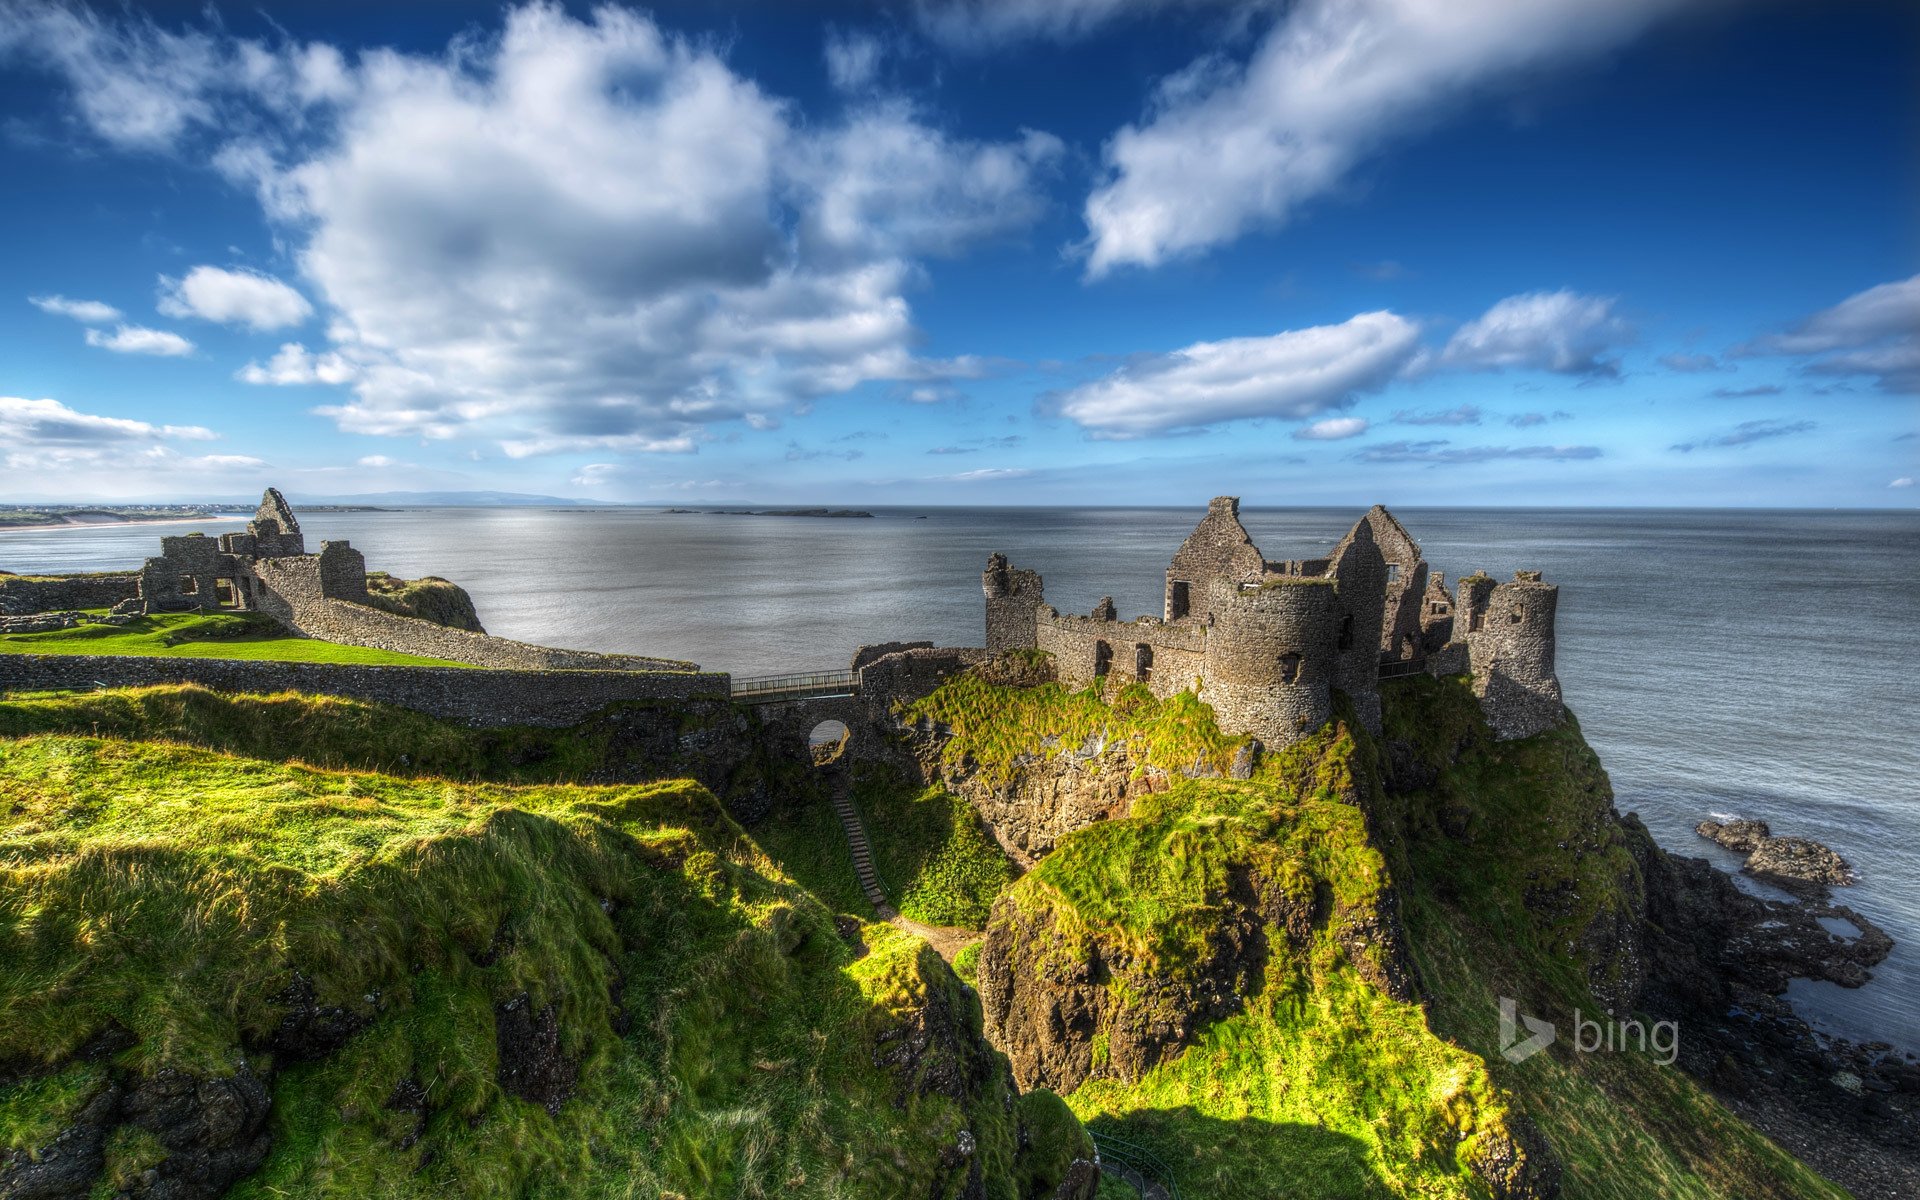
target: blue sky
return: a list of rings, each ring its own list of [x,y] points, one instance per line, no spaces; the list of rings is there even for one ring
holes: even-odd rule
[[[1920,262],[1915,85],[1920,13],[1910,5],[1662,0],[1245,0],[938,0],[893,4],[79,6],[0,0],[0,500],[164,499],[243,495],[275,482],[297,496],[478,488],[665,503],[1186,503],[1228,490],[1257,503],[1912,507],[1920,468]]]

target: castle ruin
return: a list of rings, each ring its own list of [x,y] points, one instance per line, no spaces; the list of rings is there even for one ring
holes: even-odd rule
[[[212,538],[199,534],[161,537],[161,556],[147,559],[137,576],[137,593],[121,610],[150,614],[199,610],[258,612],[307,637],[487,667],[528,670],[636,671],[692,672],[693,663],[538,646],[394,614],[373,606],[368,596],[366,558],[345,540],[322,542],[318,553],[309,553],[294,511],[277,489],[268,488],[245,531]]]
[[[1361,723],[1375,733],[1380,726],[1379,682],[1384,674],[1470,674],[1488,720],[1500,738],[1526,737],[1557,724],[1564,712],[1554,666],[1554,622],[1558,587],[1525,570],[1503,584],[1481,573],[1462,579],[1450,599],[1441,574],[1430,572],[1417,543],[1384,507],[1374,506],[1325,558],[1267,561],[1239,520],[1238,498],[1218,497],[1169,563],[1162,614],[1120,622],[1111,598],[1103,598],[1088,616],[1064,615],[1045,603],[1042,576],[994,554],[983,575],[987,650],[1037,649],[1050,655],[1063,684],[1086,687],[1101,679],[1146,685],[1158,698],[1190,690],[1212,706],[1222,730],[1255,737],[1271,749],[1293,744],[1332,718],[1334,689],[1345,693]]]

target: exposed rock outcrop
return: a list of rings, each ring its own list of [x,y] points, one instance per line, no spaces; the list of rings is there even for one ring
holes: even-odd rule
[[[1737,820],[1725,823],[1702,821],[1695,832],[1734,852],[1749,855],[1742,872],[1805,898],[1824,899],[1827,888],[1850,886],[1857,881],[1849,862],[1826,846],[1803,837],[1774,837],[1767,823],[1757,820]]]

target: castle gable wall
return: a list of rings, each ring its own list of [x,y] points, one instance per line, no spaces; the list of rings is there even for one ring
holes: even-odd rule
[[[1174,554],[1168,572],[1163,616],[1170,621],[1188,617],[1205,620],[1212,582],[1221,578],[1234,584],[1256,582],[1265,574],[1265,561],[1239,519],[1239,500],[1235,497],[1217,497],[1210,501],[1207,514]]]

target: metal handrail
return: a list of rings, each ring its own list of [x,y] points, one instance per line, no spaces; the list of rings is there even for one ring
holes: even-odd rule
[[[734,693],[789,690],[809,687],[845,685],[852,684],[854,677],[853,671],[843,670],[784,675],[749,677],[733,677],[732,688]]]
[[[1168,1200],[1181,1200],[1179,1188],[1171,1168],[1149,1149],[1114,1136],[1089,1129],[1089,1133],[1102,1160],[1110,1160],[1142,1176],[1147,1180],[1158,1185]]]

